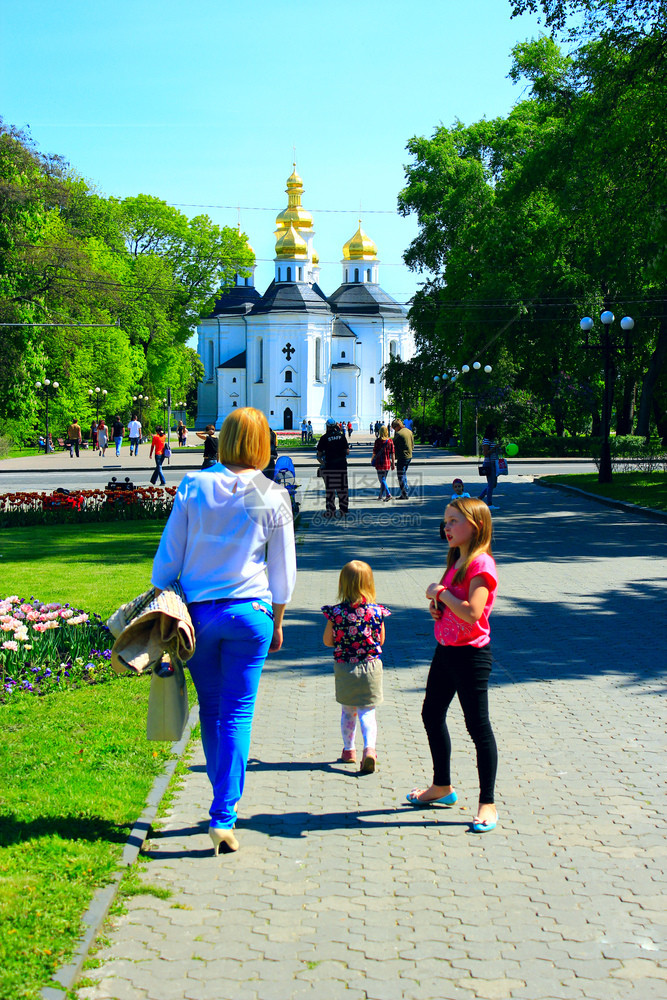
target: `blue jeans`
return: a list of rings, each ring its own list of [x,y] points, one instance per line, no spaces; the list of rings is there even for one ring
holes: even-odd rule
[[[487,481],[487,485],[483,490],[479,498],[486,500],[488,506],[491,506],[493,502],[493,492],[497,484],[497,478],[495,468],[495,460],[488,461],[484,460],[483,465]]]
[[[410,462],[408,461],[405,465],[396,467],[398,481],[401,494],[404,498],[408,495],[407,474]]]
[[[207,774],[213,788],[213,798],[210,810],[211,826],[230,829],[236,822],[236,805],[243,793],[255,703],[260,677],[273,633],[273,617],[270,606],[263,601],[241,600],[219,600],[193,603],[189,608],[195,630],[196,652],[188,664],[198,695],[202,741],[206,760]]]
[[[380,486],[380,497],[387,496],[391,496],[391,494],[387,484],[387,480],[388,470],[382,470],[378,469],[376,470]]]
[[[116,457],[119,457],[122,443],[122,436],[120,437],[114,437],[114,441],[116,449]]]
[[[162,466],[165,458],[164,454],[155,454],[155,459],[156,467],[150,481],[154,486],[159,476],[162,485],[166,485],[166,481],[162,470]]]

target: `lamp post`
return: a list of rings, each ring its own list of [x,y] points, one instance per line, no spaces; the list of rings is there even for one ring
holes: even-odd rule
[[[132,396],[133,403],[138,404],[139,414],[139,422],[142,423],[142,409],[143,405],[148,405],[148,397],[143,395],[142,393],[137,396]]]
[[[100,387],[95,387],[95,389],[89,389],[88,392],[90,402],[92,403],[92,398],[94,394],[96,397],[96,422],[100,423],[99,422],[100,397],[101,395],[104,399],[107,395],[107,389],[100,389]]]
[[[168,402],[167,398],[162,398],[163,418],[163,428],[166,432],[168,430],[167,425],[167,402]]]
[[[612,360],[612,354],[614,347],[612,340],[611,327],[615,320],[614,314],[606,309],[600,316],[600,320],[603,325],[600,347],[603,355],[603,394],[601,418],[601,443],[600,464],[598,480],[601,483],[612,483],[612,469],[610,443],[610,434],[613,399],[614,374]],[[586,335],[586,347],[592,347],[588,343],[588,335],[595,325],[591,317],[585,316],[580,321],[580,328]],[[621,319],[620,324],[622,330],[629,331],[634,328],[634,321],[632,317],[626,316]]]
[[[473,377],[473,391],[463,398],[473,398],[475,406],[475,448],[476,460],[479,460],[478,414],[479,392],[480,384],[478,380],[478,374],[482,368],[481,362],[475,361],[472,365],[472,369],[475,374]],[[462,374],[470,374],[471,368],[468,364],[464,364],[461,369]],[[483,368],[484,373],[488,375],[492,372],[492,366],[487,364]],[[463,435],[462,420],[462,412],[460,409],[460,435],[462,440]]]
[[[43,391],[45,399],[45,454],[49,454],[49,415],[48,411],[49,395],[49,390],[57,391],[59,387],[59,382],[50,380],[45,378],[43,382],[39,381],[35,382],[35,388],[39,391]]]

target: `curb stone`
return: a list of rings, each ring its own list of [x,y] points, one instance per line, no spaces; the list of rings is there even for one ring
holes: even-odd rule
[[[533,482],[542,487],[555,489],[580,495],[606,506],[630,513],[636,513],[647,518],[667,522],[667,513],[656,509],[637,505],[626,501],[615,500],[591,493],[567,484],[555,483],[549,483],[542,481],[541,477],[535,476]]]
[[[172,745],[172,757],[166,764],[162,773],[156,777],[145,803],[141,814],[135,822],[123,850],[118,868],[110,883],[97,889],[88,909],[82,918],[84,932],[75,949],[71,961],[55,972],[51,983],[40,990],[41,1000],[63,1000],[80,976],[89,951],[103,923],[116,896],[120,882],[127,869],[135,862],[155,819],[161,801],[173,776],[177,765],[189,742],[193,728],[198,718],[198,704],[191,709],[183,735],[180,740]]]

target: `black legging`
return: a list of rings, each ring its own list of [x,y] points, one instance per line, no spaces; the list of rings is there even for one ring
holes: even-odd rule
[[[450,763],[451,743],[445,715],[456,693],[463,711],[466,727],[476,747],[481,803],[493,803],[497,761],[497,748],[488,713],[488,683],[492,661],[490,645],[480,648],[469,646],[437,646],[428,676],[422,714],[434,765],[433,784],[443,786],[451,785]]]

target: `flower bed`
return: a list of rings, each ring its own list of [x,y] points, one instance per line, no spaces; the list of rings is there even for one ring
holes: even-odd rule
[[[56,602],[44,603],[33,597],[25,601],[14,595],[0,600],[0,702],[21,694],[42,695],[55,691],[113,679],[115,675],[110,666],[112,637],[99,615],[87,613]]]
[[[166,519],[170,513],[177,487],[139,487],[131,489],[120,488],[73,491],[68,493],[56,491],[50,494],[38,492],[17,492],[0,495],[0,527],[25,526],[39,524],[76,523],[147,519],[156,520]]]

